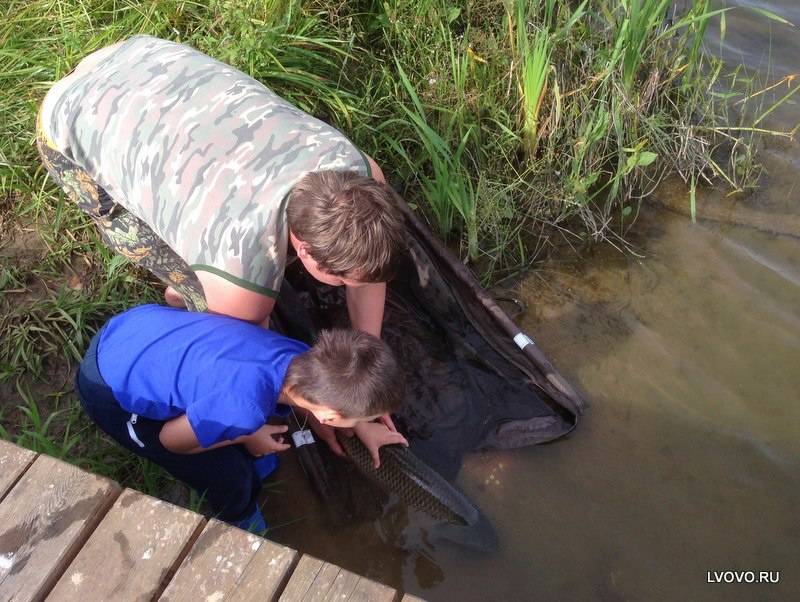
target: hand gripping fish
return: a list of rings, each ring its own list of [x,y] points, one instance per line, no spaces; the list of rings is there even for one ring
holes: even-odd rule
[[[403,445],[385,445],[380,448],[380,467],[375,469],[370,452],[357,437],[347,437],[337,431],[338,440],[359,471],[386,493],[394,494],[404,503],[426,514],[439,522],[434,531],[435,535],[466,546],[485,550],[494,549],[497,545],[497,537],[489,521],[482,513],[460,490],[450,483]]]
[[[497,548],[497,536],[491,524],[479,509],[458,489],[404,446],[400,445],[384,445],[379,451],[381,461],[379,469],[375,469],[371,455],[358,437],[347,437],[337,430],[337,438],[352,461],[355,470],[384,493],[397,496],[400,501],[429,517],[434,523],[429,532],[433,539],[445,540],[466,547],[484,552]],[[338,506],[340,502],[339,489],[351,486],[334,477],[334,464],[341,461],[328,451],[326,445],[317,442],[312,432],[303,428],[294,415],[289,421],[292,438],[302,468],[327,506]]]

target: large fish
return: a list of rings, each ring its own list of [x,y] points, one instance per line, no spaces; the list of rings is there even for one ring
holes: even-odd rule
[[[357,437],[347,437],[337,430],[340,443],[352,461],[353,468],[343,472],[344,464],[329,451],[326,444],[318,442],[312,432],[301,425],[293,413],[289,420],[292,438],[301,466],[324,501],[333,520],[341,520],[347,513],[347,501],[358,497],[358,502],[371,506],[371,494],[352,479],[366,477],[363,485],[370,489],[368,482],[385,494],[394,495],[402,502],[430,518],[428,532],[432,540],[444,540],[481,551],[492,551],[497,545],[497,536],[489,521],[475,505],[458,489],[405,447],[400,445],[388,445],[380,448],[381,466],[375,470],[370,452]]]
[[[370,452],[357,437],[348,437],[337,433],[339,442],[361,472],[386,492],[395,494],[404,502],[438,520],[445,521],[456,525],[467,526],[476,522],[480,511],[457,489],[416,456],[403,445],[385,445],[380,448],[380,467],[375,470]]]
[[[371,454],[358,437],[346,437],[337,430],[338,440],[359,471],[385,492],[396,495],[402,502],[424,513],[439,522],[433,530],[434,535],[467,546],[484,550],[494,549],[497,544],[497,537],[489,521],[482,513],[463,493],[405,447],[401,445],[386,445],[379,448],[380,467],[375,469]]]

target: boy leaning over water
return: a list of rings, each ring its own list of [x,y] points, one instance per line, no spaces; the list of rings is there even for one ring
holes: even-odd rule
[[[325,425],[353,429],[377,460],[379,446],[392,443],[408,444],[403,436],[372,420],[397,409],[402,399],[403,383],[400,370],[385,342],[359,330],[324,331],[313,347],[235,318],[146,304],[111,318],[92,340],[76,376],[76,390],[89,417],[120,445],[137,455],[149,459],[206,497],[217,517],[239,527],[260,531],[267,527],[257,504],[262,481],[277,467],[276,453],[290,448],[281,435],[288,427],[266,423],[273,416],[284,416],[292,408]]]

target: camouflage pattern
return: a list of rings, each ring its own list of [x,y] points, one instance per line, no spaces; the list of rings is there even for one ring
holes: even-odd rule
[[[208,270],[252,290],[275,297],[282,281],[288,239],[284,204],[291,189],[307,172],[321,170],[349,170],[370,176],[365,157],[342,133],[288,103],[256,80],[189,47],[148,36],[134,36],[85,70],[77,70],[68,86],[60,86],[44,104],[43,127],[57,149],[133,215],[139,218],[194,270]]]
[[[95,183],[89,175],[59,152],[41,129],[37,128],[36,144],[45,167],[52,178],[78,207],[92,218],[98,228],[105,243],[114,250],[147,269],[167,285],[171,286],[182,296],[191,311],[205,311],[207,306],[202,287],[196,276],[183,259],[158,237],[148,225],[121,206],[115,203],[104,189]]]

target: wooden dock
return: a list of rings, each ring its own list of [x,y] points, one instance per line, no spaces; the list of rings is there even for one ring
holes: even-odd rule
[[[87,472],[69,464],[0,440],[0,601],[54,600],[87,601],[99,600],[226,601],[363,601],[394,602],[402,596],[395,590],[331,564],[177,506],[121,486],[115,481]],[[408,602],[419,599],[406,594],[401,600]]]

